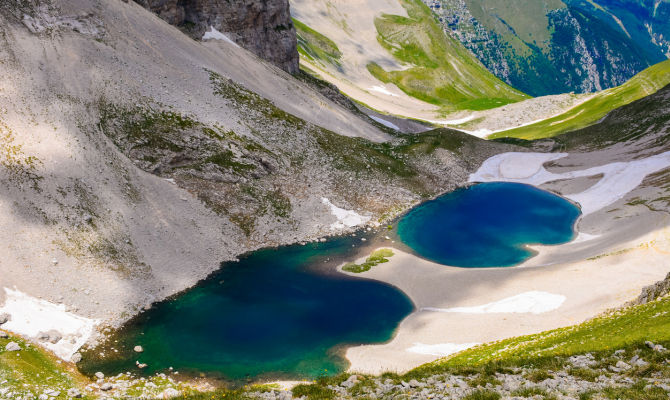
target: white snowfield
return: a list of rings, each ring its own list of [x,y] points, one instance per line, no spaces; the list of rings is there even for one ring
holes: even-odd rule
[[[622,198],[629,192],[639,186],[647,175],[670,167],[670,151],[643,159],[626,162],[618,162],[576,171],[561,173],[553,173],[546,170],[544,164],[567,156],[567,153],[519,153],[513,152],[500,154],[487,159],[482,165],[477,172],[470,176],[469,182],[489,182],[498,181],[524,183],[537,186],[547,182],[584,177],[592,177],[602,174],[603,176],[596,184],[579,193],[564,196],[580,204],[583,216],[597,211],[613,203]]]
[[[444,357],[449,355],[454,354],[472,347],[479,345],[481,343],[466,343],[460,344],[452,343],[434,344],[432,345],[420,343],[414,343],[414,345],[406,350],[407,352]]]
[[[559,308],[566,300],[566,296],[540,291],[529,291],[494,302],[478,306],[468,307],[447,308],[449,309],[428,307],[421,308],[421,311],[425,311],[449,313],[466,313],[477,314],[500,313],[524,313],[539,314],[548,312]]]
[[[63,304],[57,305],[44,300],[38,299],[16,290],[5,288],[6,302],[0,309],[0,314],[6,313],[11,316],[10,320],[1,327],[6,330],[31,339],[35,339],[42,333],[50,331],[57,331],[63,337],[55,343],[46,341],[39,343],[53,352],[63,360],[70,361],[72,356],[85,344],[94,332],[95,327],[99,321],[82,317],[66,311]]]
[[[376,85],[371,87],[370,86],[370,90],[383,94],[394,97],[399,97],[398,95],[393,93],[385,87],[383,86]]]
[[[348,210],[338,207],[331,203],[325,196],[322,200],[323,204],[330,208],[331,213],[337,218],[337,222],[330,225],[331,229],[336,230],[340,230],[353,227],[362,225],[366,223],[370,220],[371,216],[364,216],[359,214],[352,210]]]
[[[239,48],[240,46],[232,40],[229,37],[217,30],[212,26],[210,26],[210,31],[206,32],[203,36],[202,39],[203,41],[210,40],[221,40],[231,44]]]
[[[393,123],[378,117],[372,115],[368,115],[370,118],[379,123],[385,126],[398,131],[401,129],[396,125],[394,124]]]
[[[470,121],[474,119],[476,115],[472,114],[465,117],[457,119],[447,120],[424,120],[427,122],[440,125],[457,125],[465,123]],[[472,133],[467,131],[466,131],[466,133]]]

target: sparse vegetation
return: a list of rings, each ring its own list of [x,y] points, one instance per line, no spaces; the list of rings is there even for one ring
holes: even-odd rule
[[[301,397],[305,397],[309,400],[323,400],[334,399],[336,394],[333,390],[323,386],[317,385],[303,384],[295,386],[292,390],[293,396],[297,398]]]
[[[16,139],[14,132],[5,124],[0,119],[0,165],[7,173],[8,178],[13,181],[19,182],[28,181],[32,183],[33,188],[39,190],[38,182],[43,178],[36,173],[37,168],[41,163],[37,157],[25,154],[21,145],[15,143]]]
[[[337,45],[330,39],[299,21],[295,19],[292,19],[296,28],[299,55],[310,61],[329,64],[339,67],[341,66],[339,60],[342,54]]]
[[[530,140],[551,137],[564,133],[577,130],[594,124],[607,115],[611,111],[654,93],[670,83],[670,60],[666,60],[644,70],[622,85],[597,93],[594,97],[563,113],[536,123],[495,133],[488,138],[491,139],[509,137]]]
[[[343,266],[342,269],[347,272],[358,273],[369,271],[373,267],[379,265],[379,264],[389,262],[388,258],[393,256],[394,254],[391,249],[378,249],[371,254],[362,264],[348,263]]]
[[[77,372],[72,366],[64,364],[53,356],[29,344],[21,338],[10,336],[6,338],[0,338],[0,390],[0,394],[3,398],[12,392],[11,398],[19,399],[28,396],[36,398],[49,388],[61,393],[55,398],[62,399],[67,398],[67,391],[74,388],[81,390],[88,380]],[[6,351],[5,346],[11,342],[16,342],[20,347],[21,351]],[[90,395],[83,398],[92,398]]]
[[[401,4],[407,10],[408,16],[384,15],[375,20],[379,41],[395,58],[412,67],[399,71],[387,71],[374,62],[367,66],[370,73],[382,82],[393,83],[410,96],[443,107],[446,112],[463,109],[478,110],[493,108],[528,98],[527,96],[504,83],[488,71],[460,42],[445,34],[429,8],[418,0],[402,0]],[[469,82],[465,86],[458,82]]]

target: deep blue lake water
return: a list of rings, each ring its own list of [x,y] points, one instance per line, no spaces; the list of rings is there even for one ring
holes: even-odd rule
[[[246,255],[238,262],[224,263],[219,271],[196,287],[143,313],[117,332],[109,343],[85,353],[80,368],[89,375],[99,370],[109,375],[128,371],[149,375],[173,367],[183,375],[204,374],[238,384],[251,380],[309,378],[338,373],[347,366],[341,352],[347,345],[384,342],[391,338],[396,327],[414,309],[411,301],[397,289],[378,282],[350,277],[332,271],[339,261],[349,261],[359,255],[360,237],[331,238],[328,242],[260,250]],[[562,198],[529,186],[505,183],[487,183],[456,191],[419,206],[408,213],[398,222],[399,237],[420,256],[445,264],[466,267],[510,266],[520,262],[532,255],[522,244],[531,243],[555,244],[569,241],[573,235],[573,225],[579,214],[579,209]],[[144,352],[139,354],[132,352],[135,345],[143,346]],[[136,361],[149,365],[141,371],[135,366]]]
[[[461,267],[505,267],[520,263],[534,254],[523,245],[530,244],[540,244],[551,245],[569,242],[574,236],[574,225],[580,214],[579,208],[563,198],[528,185],[509,183],[496,182],[480,184],[457,190],[420,205],[409,212],[398,222],[398,237],[419,256],[442,264]]]
[[[340,237],[324,242],[255,251],[236,262],[224,263],[221,270],[202,284],[171,301],[161,303],[134,320],[115,335],[113,348],[97,349],[84,354],[84,361],[79,367],[86,373],[102,372],[112,374],[128,371],[139,373],[134,361],[149,364],[142,374],[152,374],[173,367],[184,374],[202,373],[237,383],[246,379],[275,378],[311,378],[341,372],[347,364],[340,351],[345,344],[376,343],[389,340],[398,324],[414,309],[411,301],[400,291],[390,286],[374,281],[352,278],[333,272],[333,264],[328,269],[320,268],[330,257],[355,257],[354,243],[361,243],[360,237]],[[143,346],[144,352],[138,355],[131,350],[136,345]],[[99,351],[104,351],[107,357],[98,358]]]

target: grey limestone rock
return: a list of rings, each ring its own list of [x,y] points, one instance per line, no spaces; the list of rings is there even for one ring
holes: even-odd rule
[[[139,4],[153,11],[168,23],[181,27],[190,33],[194,38],[199,39],[212,27],[223,33],[236,43],[260,57],[293,74],[299,72],[296,31],[291,18],[289,0],[134,0]]]
[[[5,346],[5,350],[8,351],[20,351],[21,349],[21,348],[18,343],[14,342],[10,342]]]

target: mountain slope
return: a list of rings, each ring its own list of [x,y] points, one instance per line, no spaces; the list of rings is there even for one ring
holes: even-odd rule
[[[489,136],[490,139],[509,137],[529,140],[550,137],[588,126],[595,123],[613,110],[649,95],[670,84],[670,60],[666,60],[643,71],[624,84],[595,94],[592,98],[565,112],[550,118],[528,125],[495,133]]]
[[[291,9],[297,23],[302,67],[338,87],[342,92],[373,109],[385,113],[427,120],[438,120],[446,113],[462,110],[486,109],[528,98],[491,74],[457,41],[442,32],[429,9],[418,0],[374,0],[368,1],[320,0],[314,1],[294,0]]]
[[[666,2],[640,1],[618,1],[551,0],[533,1],[517,0],[510,2],[495,0],[423,0],[439,17],[445,30],[456,37],[482,61],[490,71],[514,87],[535,96],[575,91],[580,93],[596,91],[620,85],[640,71],[667,58],[666,30],[670,28],[667,18],[663,19],[668,6]]]
[[[456,109],[479,110],[493,108],[528,98],[501,81],[490,73],[474,58],[470,52],[457,41],[442,32],[430,10],[418,0],[402,0],[401,4],[406,9],[408,17],[383,15],[375,19],[375,25],[379,34],[378,41],[396,58],[410,67],[399,71],[386,71],[374,62],[367,65],[369,71],[377,78],[385,83],[392,83],[411,96],[440,106],[450,111]]]
[[[295,31],[291,21],[288,0],[259,1],[255,0],[228,0],[224,2],[215,0],[135,0],[136,2],[158,14],[161,18],[185,31],[198,40],[213,29],[222,32],[232,40],[262,58],[271,62],[289,73],[298,73],[298,56],[296,48]]]
[[[36,6],[22,1],[0,3],[0,104],[0,201],[0,252],[3,256],[0,288],[14,288],[30,297],[64,305],[70,312],[114,326],[124,322],[147,305],[190,287],[219,267],[219,263],[254,249],[309,240],[343,232],[331,226],[338,220],[322,199],[377,220],[387,218],[423,199],[459,185],[483,158],[514,147],[483,141],[459,132],[447,131],[412,137],[397,137],[371,124],[370,120],[329,100],[301,81],[226,40],[197,42],[135,3],[112,0],[57,0]],[[0,290],[0,305],[7,294]]]

